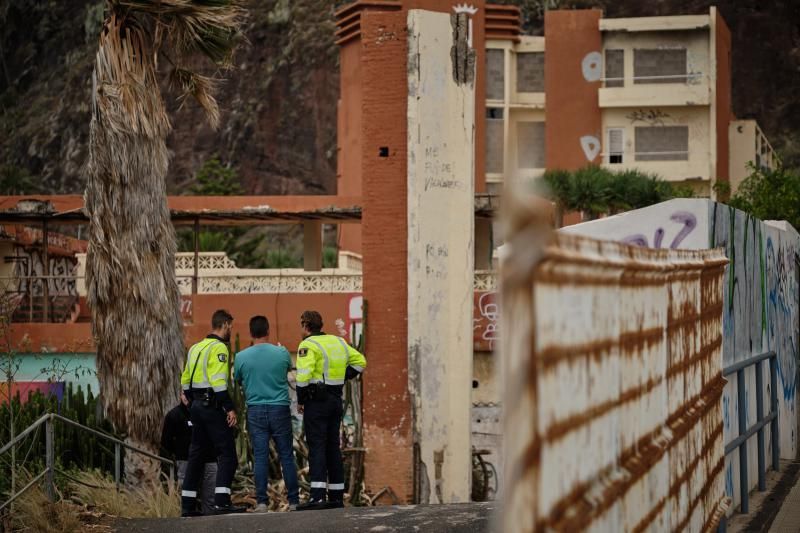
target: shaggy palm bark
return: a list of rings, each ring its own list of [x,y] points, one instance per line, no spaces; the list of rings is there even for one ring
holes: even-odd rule
[[[174,271],[176,240],[167,204],[165,178],[168,168],[167,136],[171,128],[156,78],[157,59],[162,56],[171,66],[170,77],[182,103],[191,95],[204,110],[213,128],[219,124],[219,110],[213,94],[217,79],[205,77],[183,67],[195,56],[204,56],[220,68],[230,67],[245,14],[238,0],[107,0],[107,16],[100,37],[94,72],[93,97],[85,203],[90,222],[86,277],[97,355],[98,378],[106,412],[117,428],[127,434],[130,443],[155,453],[163,416],[177,401],[184,349],[180,299]],[[126,481],[133,484],[157,480],[159,465],[130,452],[125,459]]]
[[[130,443],[155,453],[164,412],[177,403],[184,348],[179,292],[175,276],[176,239],[167,204],[165,179],[168,168],[166,141],[170,126],[155,74],[155,55],[143,30],[134,23],[113,16],[105,23],[94,70],[95,85],[85,200],[90,222],[86,272],[88,295],[97,352],[97,367],[101,393],[107,414],[115,425],[126,433]],[[126,479],[131,484],[157,479],[159,465],[138,454],[128,453],[125,462]]]

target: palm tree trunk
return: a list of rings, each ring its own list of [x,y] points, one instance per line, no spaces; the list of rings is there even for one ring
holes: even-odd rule
[[[85,205],[90,219],[86,274],[88,298],[97,353],[98,379],[106,413],[119,431],[124,432],[132,443],[155,450],[164,412],[178,401],[178,380],[184,349],[179,293],[174,273],[175,235],[167,205],[165,179],[168,168],[166,140],[170,127],[155,75],[155,57],[145,32],[129,21],[112,15],[103,26],[94,70],[93,113],[91,124]],[[126,464],[127,482],[135,484],[153,479],[158,469],[145,467],[129,452]]]

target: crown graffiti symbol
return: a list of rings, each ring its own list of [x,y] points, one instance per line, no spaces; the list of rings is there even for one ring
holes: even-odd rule
[[[465,4],[458,4],[452,7],[455,13],[467,13],[473,15],[477,13],[478,9],[476,6]]]

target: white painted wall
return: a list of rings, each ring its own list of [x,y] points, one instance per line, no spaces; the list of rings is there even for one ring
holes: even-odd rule
[[[603,240],[612,240],[658,248],[687,249],[703,249],[708,248],[709,237],[708,212],[711,201],[704,199],[675,199],[652,206],[601,219],[562,228],[561,233],[589,236]]]
[[[454,38],[449,14],[410,10],[408,17],[409,66],[408,129],[408,324],[409,380],[414,399],[414,437],[420,451],[423,502],[442,503],[469,501],[471,476],[471,394],[473,341],[472,337],[474,229],[473,205],[474,201],[474,89],[473,83],[456,83],[450,53]]]
[[[703,107],[664,107],[657,105],[637,108],[614,108],[602,110],[602,119],[604,166],[609,169],[618,170],[636,169],[657,174],[667,181],[682,181],[695,178],[701,178],[705,181],[710,181],[711,155],[709,116],[708,109]],[[637,161],[635,154],[635,133],[636,127],[658,127],[687,126],[689,138],[688,161]],[[624,132],[624,151],[622,164],[608,164],[608,145],[607,132],[609,128],[622,128]]]
[[[787,222],[764,222],[728,206],[703,199],[677,199],[616,216],[564,228],[561,232],[668,249],[676,240],[679,248],[694,249],[723,248],[730,262],[726,270],[724,284],[722,358],[725,366],[774,349],[778,357],[779,442],[781,459],[795,459],[798,454],[798,434],[797,379],[800,314],[800,291],[796,261],[800,252],[800,235]],[[738,411],[738,388],[736,376],[731,375],[723,392],[722,405],[724,439],[727,444],[739,434]],[[734,508],[740,504],[740,479],[738,451],[725,457],[725,492],[733,498]],[[745,374],[747,426],[752,426],[757,419],[755,367],[750,367]],[[753,489],[757,483],[757,441],[754,437],[748,440],[748,484]],[[768,427],[765,438],[767,466],[771,465],[771,435]],[[769,380],[769,367],[763,364],[765,390]],[[764,389],[764,412],[769,413],[769,397]]]

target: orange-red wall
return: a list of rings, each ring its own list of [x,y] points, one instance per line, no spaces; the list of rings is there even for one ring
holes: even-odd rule
[[[591,162],[599,163],[600,157],[588,160],[581,145],[581,138],[589,135],[601,141],[601,115],[598,103],[598,91],[601,81],[587,81],[583,73],[583,62],[588,53],[603,51],[599,28],[600,10],[546,11],[545,22],[546,53],[545,58],[546,122],[546,168],[572,170],[585,166]]]
[[[341,319],[345,324],[345,328],[349,333],[349,306],[351,298],[360,297],[359,293],[287,293],[283,294],[207,294],[195,295],[192,299],[191,312],[192,322],[184,327],[185,336],[184,342],[189,345],[204,337],[210,330],[210,319],[215,310],[223,308],[234,314],[234,335],[239,334],[242,348],[249,345],[249,334],[248,325],[250,317],[260,314],[268,317],[271,327],[270,337],[274,341],[279,341],[294,353],[301,339],[299,324],[300,313],[308,308],[318,310],[323,316],[326,330],[337,335],[336,320]],[[90,323],[58,324],[26,324],[13,324],[12,331],[12,344],[15,348],[35,352],[46,351],[84,353],[95,351]]]
[[[402,501],[413,501],[413,449],[411,429],[412,416],[408,385],[407,330],[406,320],[407,304],[407,100],[408,89],[406,12],[389,13],[367,12],[362,13],[361,27],[363,92],[362,118],[363,152],[362,158],[363,192],[362,236],[364,257],[363,292],[368,315],[366,325],[366,349],[370,357],[368,371],[364,378],[364,436],[367,449],[365,470],[367,490],[376,491],[389,486]],[[388,148],[389,157],[379,157],[380,147]]]
[[[361,46],[360,40],[356,39],[343,44],[340,49],[340,98],[338,104],[337,137],[337,194],[349,196],[362,196],[362,187],[361,161],[362,155],[361,130],[362,103]],[[339,245],[341,249],[358,253],[362,253],[360,225],[343,225],[338,228],[340,232]]]
[[[730,178],[729,166],[730,164],[729,125],[733,118],[732,110],[731,39],[730,29],[717,10],[716,15],[716,58],[717,62],[716,81],[716,117],[717,147],[716,176],[717,180],[728,182]]]
[[[371,178],[362,172],[362,161],[363,153],[369,154],[369,148],[362,146],[361,129],[363,97],[366,90],[373,90],[364,84],[361,64],[363,43],[362,39],[356,38],[343,43],[340,48],[340,97],[338,105],[338,143],[337,178],[338,194],[342,196],[361,196],[363,180]],[[473,47],[476,51],[476,65],[475,96],[476,100],[475,125],[475,187],[478,194],[486,191],[485,176],[485,91],[485,0],[476,0],[466,4],[477,8],[478,12],[472,16],[473,26]],[[405,13],[409,9],[423,9],[448,13],[453,13],[453,7],[464,3],[457,0],[403,0],[401,13]],[[347,225],[340,227],[340,248],[362,254],[361,226]],[[361,15],[370,10],[367,5]],[[407,79],[402,86],[407,88]]]

